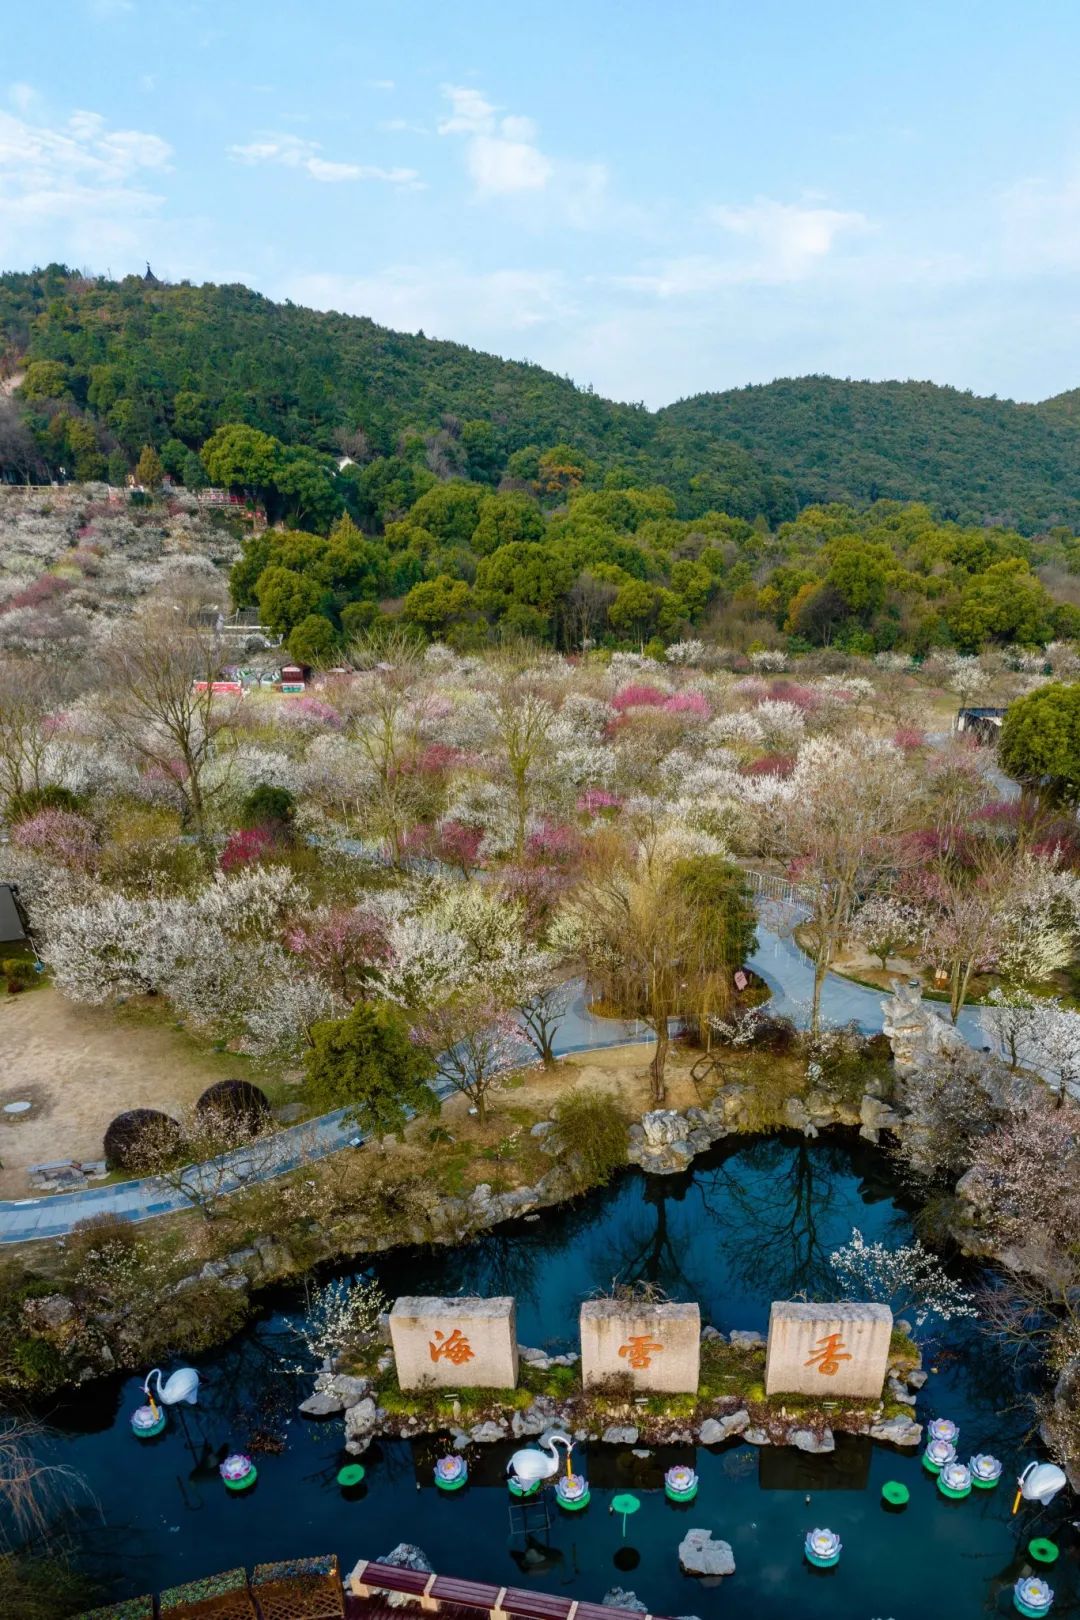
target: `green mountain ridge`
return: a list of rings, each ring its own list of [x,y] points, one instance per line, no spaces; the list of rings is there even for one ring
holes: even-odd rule
[[[362,442],[366,458],[413,456],[436,474],[495,482],[515,475],[514,456],[567,444],[616,484],[667,484],[684,518],[715,510],[775,525],[808,504],[839,502],[865,507],[880,498],[924,502],[942,519],[1004,525],[1032,535],[1058,524],[1080,529],[1080,389],[1034,405],[978,396],[928,382],[855,382],[814,375],[690,397],[655,411],[611,401],[531,363],[505,360],[455,343],[392,331],[364,318],[279,304],[242,286],[167,285],[135,276],[112,282],[53,267],[0,276],[0,374],[26,373],[0,427],[0,478],[26,476],[28,430],[43,474],[84,459],[82,470],[135,462],[143,445],[195,450],[223,422],[245,422],[289,444],[328,452]]]

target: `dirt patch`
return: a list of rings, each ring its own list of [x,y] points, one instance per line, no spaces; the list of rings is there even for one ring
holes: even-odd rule
[[[30,1165],[67,1159],[100,1159],[104,1132],[112,1117],[130,1107],[152,1106],[172,1113],[194,1102],[208,1085],[230,1073],[248,1074],[244,1060],[198,1049],[184,1034],[161,1024],[139,1009],[108,1009],[74,1005],[48,985],[0,1001],[0,1122],[0,1197],[22,1197],[30,1191],[26,1170]],[[23,1100],[33,1103],[25,1114],[4,1115],[3,1104]]]

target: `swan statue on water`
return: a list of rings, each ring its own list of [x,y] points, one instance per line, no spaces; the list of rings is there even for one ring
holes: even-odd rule
[[[199,1384],[199,1376],[196,1370],[190,1367],[181,1367],[169,1377],[166,1383],[162,1385],[160,1369],[152,1369],[148,1374],[144,1383],[144,1391],[153,1407],[154,1397],[149,1384],[156,1374],[157,1379],[156,1394],[163,1405],[171,1405],[183,1402],[194,1405],[197,1401]]]
[[[561,1444],[566,1448],[567,1466],[569,1471],[569,1457],[574,1444],[566,1435],[557,1432],[541,1437],[537,1446],[520,1449],[513,1454],[507,1467],[507,1473],[524,1485],[553,1478],[558,1472],[560,1464],[557,1446]]]

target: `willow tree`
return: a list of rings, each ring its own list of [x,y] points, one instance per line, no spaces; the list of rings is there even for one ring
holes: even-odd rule
[[[716,856],[674,857],[661,846],[640,848],[633,857],[588,880],[567,916],[566,926],[576,933],[577,949],[595,990],[623,1016],[643,1022],[654,1036],[655,1047],[650,1066],[653,1102],[660,1105],[666,1098],[666,1069],[672,1026],[679,1018],[700,1027],[729,1004],[733,973],[754,944],[754,915],[742,875]]]

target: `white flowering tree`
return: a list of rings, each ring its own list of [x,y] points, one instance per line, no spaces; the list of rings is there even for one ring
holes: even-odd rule
[[[880,961],[882,971],[887,970],[889,957],[916,943],[925,927],[925,922],[917,907],[889,893],[880,893],[871,896],[862,904],[852,919],[851,934],[869,953]]]
[[[895,1314],[911,1318],[916,1327],[922,1327],[932,1315],[944,1322],[977,1316],[973,1295],[953,1280],[935,1256],[918,1241],[892,1248],[880,1242],[868,1242],[859,1229],[853,1228],[850,1241],[830,1254],[830,1264],[840,1284],[851,1295],[890,1306]]]
[[[374,1279],[335,1279],[324,1285],[308,1287],[304,1313],[290,1318],[289,1326],[301,1352],[300,1364],[287,1360],[286,1370],[298,1373],[339,1369],[339,1365],[371,1343],[378,1331],[380,1315],[389,1309],[389,1302]]]

